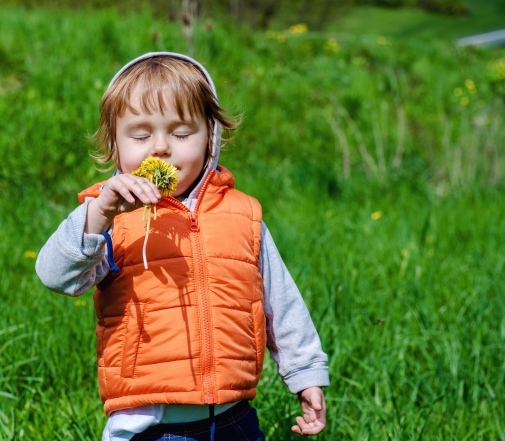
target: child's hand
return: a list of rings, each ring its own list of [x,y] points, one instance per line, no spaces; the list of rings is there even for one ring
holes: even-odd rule
[[[155,184],[145,178],[132,175],[128,173],[114,176],[109,179],[100,193],[99,197],[90,202],[88,206],[87,219],[85,230],[88,233],[99,233],[108,229],[116,215],[132,210],[139,207],[143,204],[155,204],[159,202],[161,195]]]
[[[302,408],[303,416],[296,417],[297,425],[292,426],[292,431],[300,435],[315,435],[321,432],[324,428],[326,424],[326,414],[324,394],[320,387],[311,387],[302,391],[298,394],[299,400]]]

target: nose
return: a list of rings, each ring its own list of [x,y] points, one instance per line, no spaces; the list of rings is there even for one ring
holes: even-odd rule
[[[160,136],[155,137],[153,147],[153,156],[169,156],[170,154],[170,148],[169,143],[167,137],[163,135],[158,135]]]

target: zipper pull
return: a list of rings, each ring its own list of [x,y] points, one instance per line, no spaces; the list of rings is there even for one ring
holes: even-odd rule
[[[191,212],[190,215],[190,222],[191,220],[190,226],[190,230],[194,232],[198,232],[199,230],[199,228],[196,215],[194,212]]]

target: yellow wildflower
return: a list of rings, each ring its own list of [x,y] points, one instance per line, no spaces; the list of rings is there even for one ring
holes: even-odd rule
[[[378,36],[377,39],[377,43],[380,45],[388,45],[389,43],[388,39],[386,37],[382,36]]]
[[[453,91],[454,95],[458,97],[462,95],[463,93],[462,89],[459,87],[455,87]]]
[[[283,43],[286,41],[286,37],[283,33],[274,31],[267,31],[266,34],[267,38],[274,39],[278,41],[279,43]]]
[[[162,196],[171,196],[176,190],[179,179],[177,172],[177,168],[171,164],[160,159],[151,157],[143,161],[137,170],[133,171],[132,174],[136,176],[145,177],[156,185]]]
[[[324,51],[328,53],[336,53],[340,51],[340,47],[335,38],[330,38],[324,43],[323,47]]]
[[[288,29],[290,33],[296,35],[305,33],[308,31],[308,27],[307,24],[303,23],[300,23],[290,26],[289,29]]]
[[[470,79],[467,79],[465,82],[465,86],[471,94],[477,93],[476,92],[476,87],[474,81]]]
[[[495,61],[490,61],[488,64],[488,68],[493,71],[493,74],[499,79],[505,79],[505,58],[502,58]]]
[[[83,307],[87,305],[87,301],[83,299],[76,299],[74,302],[74,306],[79,307]]]
[[[467,106],[470,102],[469,98],[465,96],[462,96],[460,100],[460,104],[463,106]]]
[[[371,219],[375,221],[375,220],[379,220],[383,215],[384,214],[380,211],[376,211],[371,214]]]
[[[37,255],[38,254],[34,251],[32,250],[28,250],[23,253],[24,258],[31,259],[36,259]]]

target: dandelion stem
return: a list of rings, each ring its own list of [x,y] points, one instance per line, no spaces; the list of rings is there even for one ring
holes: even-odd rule
[[[158,158],[153,158],[151,157],[143,160],[138,169],[132,172],[133,175],[143,177],[154,183],[159,190],[160,190],[161,196],[172,196],[176,189],[179,179],[176,167]],[[142,253],[145,269],[148,269],[146,251],[150,227],[152,213],[152,209],[154,209],[154,221],[157,217],[157,208],[156,203],[153,208],[152,204],[145,204],[141,219],[146,221],[146,230]],[[146,215],[148,219],[144,219]]]
[[[146,254],[147,244],[150,230],[151,210],[151,204],[147,204],[144,208],[144,212],[147,212],[146,230],[145,235],[143,246],[142,255],[143,257],[144,267],[147,271],[148,267],[147,258]]]

